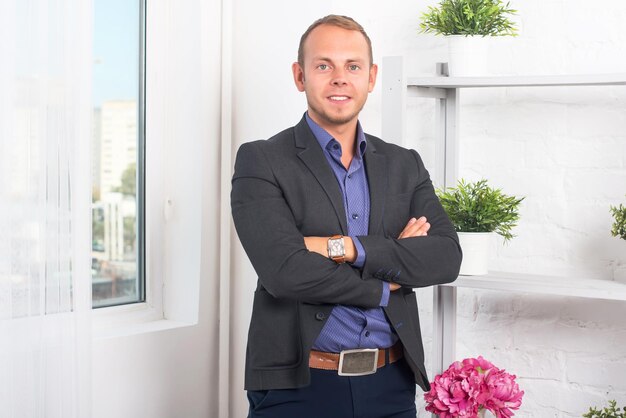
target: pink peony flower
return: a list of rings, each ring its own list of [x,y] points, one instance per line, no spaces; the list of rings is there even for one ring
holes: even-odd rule
[[[431,390],[424,395],[428,403],[426,410],[438,415],[442,418],[465,417],[470,418],[475,417],[477,413],[477,408],[473,405],[475,404],[470,398],[469,392],[471,388],[468,384],[467,380],[469,369],[464,367],[461,362],[455,362],[443,373],[437,376],[431,387]]]
[[[443,373],[436,376],[429,392],[425,393],[424,397],[427,403],[426,410],[435,414],[442,418],[453,418],[457,417],[470,418],[475,418],[481,408],[489,409],[499,418],[509,418],[514,415],[512,410],[520,407],[522,397],[524,393],[515,382],[516,376],[499,369],[480,356],[476,358],[471,358],[455,362]]]
[[[492,363],[486,360],[482,356],[478,356],[478,358],[469,358],[463,360],[463,364],[478,370],[480,373],[484,373],[487,370],[491,369],[495,367]]]
[[[520,391],[518,384],[515,381],[516,376],[505,372],[505,370],[492,370],[485,374],[485,382],[493,396],[485,402],[485,407],[494,413],[497,418],[503,417],[508,418],[514,415],[512,409],[516,410],[520,408],[524,391]]]

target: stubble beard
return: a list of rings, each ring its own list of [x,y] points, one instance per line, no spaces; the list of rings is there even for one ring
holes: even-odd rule
[[[342,125],[347,123],[358,117],[359,114],[363,108],[365,103],[362,103],[359,108],[355,111],[348,114],[342,115],[341,114],[337,115],[331,114],[325,110],[318,107],[314,104],[310,102],[307,103],[309,107],[318,117],[322,119],[320,122],[326,123],[330,125]]]

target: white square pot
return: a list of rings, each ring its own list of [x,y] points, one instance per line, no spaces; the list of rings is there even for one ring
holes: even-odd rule
[[[449,55],[448,64],[448,68],[449,76],[453,77],[462,76],[486,76],[487,66],[488,37],[476,36],[448,35],[448,42]]]
[[[490,245],[494,233],[490,232],[458,232],[460,244],[463,252],[463,257],[460,272],[461,275],[484,275],[488,273],[488,265]]]

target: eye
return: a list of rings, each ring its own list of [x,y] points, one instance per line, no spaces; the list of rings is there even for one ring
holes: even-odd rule
[[[330,67],[326,64],[320,64],[319,66],[318,64],[318,69],[322,70],[323,71],[327,70]]]
[[[355,64],[352,64],[348,66],[349,70],[352,71],[356,71],[360,69],[360,66]]]

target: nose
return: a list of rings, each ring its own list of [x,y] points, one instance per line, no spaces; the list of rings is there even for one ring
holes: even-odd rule
[[[331,80],[331,84],[335,86],[341,86],[347,84],[347,82],[345,76],[345,70],[342,68],[336,68],[333,73],[333,76]]]

